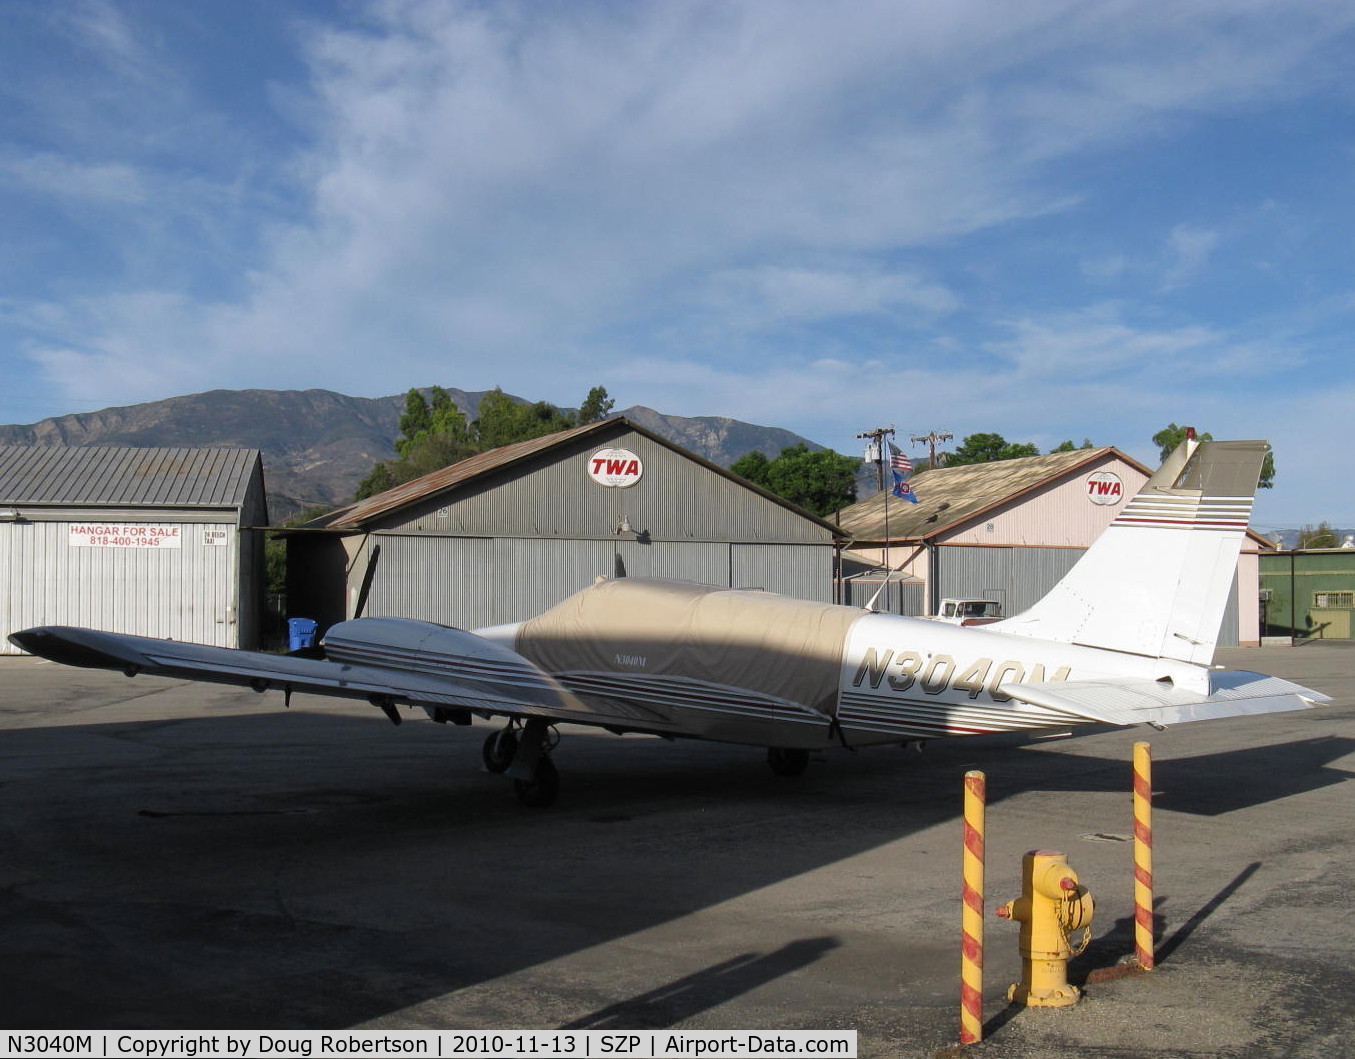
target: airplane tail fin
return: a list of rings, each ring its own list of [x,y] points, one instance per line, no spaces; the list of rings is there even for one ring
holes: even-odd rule
[[[989,628],[1009,633],[1207,665],[1212,659],[1267,447],[1265,441],[1198,441],[1191,437],[1175,450],[1072,569],[1045,597],[1031,608]]]

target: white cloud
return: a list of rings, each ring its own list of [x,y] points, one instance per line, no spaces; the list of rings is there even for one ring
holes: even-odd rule
[[[1168,238],[1168,266],[1163,282],[1163,290],[1178,288],[1188,282],[1207,266],[1209,259],[1221,241],[1221,234],[1216,231],[1181,223],[1174,228]]]
[[[115,162],[83,163],[49,152],[23,153],[11,150],[0,152],[0,183],[6,182],[31,194],[36,193],[70,201],[111,205],[143,205],[147,199],[147,191],[141,173],[132,166]]]
[[[1276,91],[1300,93],[1313,77],[1304,61],[1351,17],[1337,4],[1182,3],[1163,21],[1136,4],[867,2],[832,6],[814,2],[463,5],[413,0],[361,8],[362,22],[307,29],[308,104],[290,109],[306,135],[291,157],[259,163],[297,181],[282,204],[255,193],[245,165],[212,189],[167,180],[179,157],[155,173],[31,155],[9,165],[14,178],[110,195],[161,194],[178,238],[153,243],[162,266],[152,282],[121,277],[46,314],[35,356],[68,395],[130,401],[216,385],[319,385],[374,395],[434,381],[473,389],[498,383],[529,396],[568,402],[596,381],[663,409],[826,428],[846,414],[900,416],[896,393],[981,426],[1008,411],[1038,386],[1042,397],[1092,404],[1109,376],[1141,383],[1194,361],[1258,373],[1264,358],[1207,318],[1144,326],[1140,313],[1059,293],[1029,312],[989,292],[983,267],[1009,282],[1020,270],[1022,227],[1085,200],[1073,170],[1088,153],[1139,150],[1163,130]],[[106,1],[84,7],[87,39],[101,41],[109,64],[147,71],[154,57]],[[1184,282],[1218,244],[1205,227],[1179,226],[1169,267]],[[1013,241],[948,271],[931,256],[963,250],[970,237]],[[1119,252],[1099,257],[1106,279],[1130,272]],[[225,260],[240,281],[220,285],[210,267]],[[205,229],[222,248],[204,250],[188,237]],[[803,330],[842,326],[816,346]],[[876,329],[869,349],[851,332],[854,325]],[[163,126],[188,128],[191,108]],[[975,347],[986,347],[988,365],[972,365]]]
[[[91,53],[121,76],[142,77],[149,71],[152,61],[145,40],[131,25],[120,7],[109,0],[78,0],[62,9],[57,16],[72,35]]]
[[[1121,306],[1101,303],[1081,310],[1039,318],[1028,317],[1010,321],[1011,339],[991,343],[988,348],[1012,365],[1023,379],[1049,378],[1112,381],[1122,386],[1126,381],[1151,381],[1166,374],[1194,378],[1216,371],[1219,360],[1227,355],[1228,337],[1216,330],[1198,325],[1148,329],[1131,325],[1123,319]]]
[[[771,328],[790,322],[820,321],[843,317],[920,315],[929,319],[956,310],[960,300],[945,286],[910,272],[865,267],[816,268],[769,265],[713,275],[715,304],[733,317],[744,316],[749,326]]]

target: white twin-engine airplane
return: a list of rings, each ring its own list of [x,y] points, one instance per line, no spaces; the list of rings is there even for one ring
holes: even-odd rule
[[[367,699],[399,724],[399,704],[423,708],[434,721],[470,724],[473,716],[508,718],[484,743],[485,765],[514,779],[519,798],[533,806],[553,803],[560,783],[551,756],[557,723],[767,747],[772,770],[788,776],[804,771],[810,751],[1085,724],[1152,725],[1306,708],[1329,697],[1282,679],[1210,666],[1267,445],[1262,441],[1200,442],[1191,438],[1178,448],[1071,570],[1044,598],[1024,613],[983,627],[963,627],[744,590],[635,579],[601,580],[531,620],[472,632],[400,618],[356,618],[331,627],[322,639],[323,658],[272,655],[59,626],[30,629],[9,637],[24,650],[67,664],[250,686]]]

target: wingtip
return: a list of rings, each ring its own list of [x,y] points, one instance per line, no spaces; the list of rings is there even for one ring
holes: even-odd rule
[[[45,626],[27,629],[10,634],[8,638],[11,643],[28,653],[66,665],[85,668],[139,670],[146,660],[122,644],[115,645],[103,642],[107,637],[94,630],[60,626]]]

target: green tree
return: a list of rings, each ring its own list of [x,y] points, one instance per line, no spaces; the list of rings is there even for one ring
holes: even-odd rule
[[[406,393],[405,410],[399,421],[401,435],[395,442],[398,457],[377,464],[359,484],[354,499],[361,500],[449,465],[477,451],[464,415],[444,388],[435,386],[430,388],[431,401],[415,388]]]
[[[1090,439],[1084,438],[1084,442],[1081,446],[1077,446],[1070,440],[1066,440],[1054,448],[1050,450],[1050,453],[1058,453],[1083,450],[1089,450],[1095,447]]]
[[[1342,542],[1339,532],[1324,520],[1316,527],[1309,525],[1304,526],[1299,532],[1297,542],[1297,549],[1316,548],[1338,548]]]
[[[1172,423],[1154,435],[1151,440],[1159,447],[1159,458],[1162,462],[1185,440],[1188,428]],[[1263,461],[1257,488],[1273,488],[1275,472],[1275,465],[1272,452],[1268,448]],[[1213,441],[1212,433],[1196,433],[1199,441]]]
[[[399,423],[401,436],[396,442],[397,452],[403,457],[432,442],[442,449],[461,448],[470,454],[471,447],[469,429],[464,415],[446,390],[438,385],[430,388],[431,402],[417,390],[411,389],[406,397],[406,411]]]
[[[575,416],[575,425],[584,425],[604,419],[609,415],[614,405],[614,401],[609,396],[606,389],[601,386],[594,386],[590,391]]]
[[[770,488],[769,466],[771,462],[765,454],[758,450],[754,450],[733,463],[730,468],[732,472],[763,488]]]
[[[1163,461],[1186,440],[1188,428],[1172,422],[1154,435],[1151,440],[1159,449],[1159,460]],[[1198,440],[1203,441],[1213,440],[1212,435],[1208,433],[1197,433]]]
[[[368,474],[359,483],[355,491],[354,500],[359,501],[393,487],[397,484],[396,477],[392,469],[397,461],[383,461],[376,464]]]
[[[406,394],[405,409],[399,421],[400,436],[395,443],[397,457],[377,463],[359,485],[354,498],[360,500],[441,469],[477,453],[566,429],[584,420],[580,416],[605,417],[613,405],[604,387],[592,387],[577,415],[569,415],[545,401],[528,404],[512,400],[499,387],[482,397],[473,423],[469,423],[448,392],[440,386],[432,386],[426,398],[423,392],[413,388]]]
[[[498,387],[483,397],[478,408],[474,429],[477,451],[486,451],[516,442],[538,437],[564,429],[572,425],[570,419],[555,406],[543,401],[528,405],[515,402]]]
[[[1040,455],[1038,448],[1030,443],[1009,443],[998,433],[978,433],[967,436],[956,450],[946,456],[945,466],[977,464]]]
[[[406,395],[404,412],[399,421],[401,436],[396,442],[397,452],[402,452],[412,439],[428,430],[431,424],[431,412],[428,401],[418,389],[412,387]]]
[[[828,449],[812,451],[804,443],[783,448],[778,457],[770,460],[761,452],[751,452],[732,464],[731,470],[742,477],[815,514],[825,516],[854,502],[856,498],[855,476],[861,462]]]

